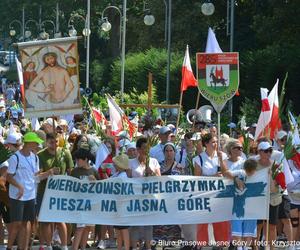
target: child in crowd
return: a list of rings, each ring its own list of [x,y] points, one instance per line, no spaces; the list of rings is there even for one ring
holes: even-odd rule
[[[119,178],[124,179],[125,182],[128,177],[126,172],[129,168],[129,159],[127,155],[123,154],[116,156],[113,158],[113,162],[115,166],[116,172],[112,177],[113,178]],[[125,250],[129,250],[130,246],[130,242],[128,226],[114,226],[115,229],[117,234],[117,248],[118,250],[122,250],[122,246],[124,242]]]
[[[75,159],[76,161],[77,167],[72,170],[71,175],[71,176],[84,180],[94,181],[99,179],[99,175],[97,170],[93,168],[89,165],[89,161],[91,158],[90,152],[87,150],[83,148],[79,148],[74,154]],[[73,250],[78,250],[80,245],[80,249],[85,249],[87,243],[89,231],[91,231],[91,225],[81,224],[77,224],[73,242],[72,247]]]
[[[257,230],[257,220],[232,220],[231,222],[232,234],[232,239],[235,246],[236,244],[238,250],[248,249],[250,246],[252,239],[256,238]],[[230,171],[234,177],[235,184],[238,178],[245,182],[247,178],[248,177],[254,175],[256,171],[257,167],[257,162],[253,159],[249,159],[244,162],[243,169]],[[240,190],[239,190],[239,192],[244,192]]]

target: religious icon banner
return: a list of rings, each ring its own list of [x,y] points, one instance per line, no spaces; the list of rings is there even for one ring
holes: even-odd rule
[[[262,169],[252,176],[246,178],[245,187],[241,192],[231,180],[219,177],[171,176],[136,178],[114,178],[98,181],[83,180],[64,175],[52,176],[48,180],[39,215],[39,221],[46,222],[59,222],[93,224],[114,225],[167,225],[190,224],[219,222],[237,219],[268,219],[269,200],[268,169]]]
[[[82,113],[80,98],[79,77],[79,73],[78,66],[79,62],[78,58],[77,37],[73,38],[62,38],[20,43],[18,45],[23,72],[24,104],[25,117],[42,117]]]

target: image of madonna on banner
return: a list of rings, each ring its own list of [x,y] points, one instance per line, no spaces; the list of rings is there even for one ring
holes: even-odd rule
[[[24,108],[26,117],[41,117],[56,115],[61,115],[81,113],[78,66],[77,38],[60,38],[50,40],[29,42],[19,43],[18,45],[21,57],[21,62],[23,70],[23,77],[25,96]]]

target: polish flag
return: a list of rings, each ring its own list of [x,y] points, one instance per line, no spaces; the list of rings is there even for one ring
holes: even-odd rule
[[[20,90],[21,92],[23,105],[25,105],[25,92],[24,87],[23,72],[22,66],[20,62],[16,56],[15,58],[17,69],[20,85]]]
[[[185,91],[188,87],[197,87],[198,85],[197,81],[194,76],[191,66],[190,60],[189,51],[188,45],[187,45],[184,59],[182,69],[182,75],[181,88],[181,92]]]
[[[268,96],[267,95],[268,90],[264,88],[261,88],[261,92],[262,106],[261,113],[259,119],[257,123],[257,126],[255,134],[255,140],[261,136],[266,135],[271,139],[274,139],[277,132],[281,127],[281,122],[279,116],[279,110],[278,89],[278,85],[279,79],[277,79],[276,83]]]
[[[105,161],[107,157],[110,153],[107,147],[104,143],[101,143],[96,152],[96,156],[95,165],[97,169],[101,166],[101,164]]]
[[[281,121],[279,115],[279,106],[278,89],[278,85],[279,79],[277,79],[277,81],[275,85],[270,93],[268,97],[270,107],[272,107],[272,112],[270,121],[268,127],[269,127],[270,135],[270,139],[274,139],[276,134],[280,130],[281,126]]]
[[[94,118],[95,118],[96,123],[106,124],[107,121],[105,117],[102,112],[98,109],[94,108],[92,108]]]
[[[271,109],[269,104],[268,95],[268,89],[264,88],[262,88],[260,89],[261,93],[261,98],[262,106],[260,115],[258,120],[256,129],[255,134],[255,140],[256,140],[265,133],[264,132],[264,131],[268,124],[271,118]]]
[[[122,123],[122,116],[124,112],[122,110],[117,104],[112,97],[108,95],[107,98],[108,105],[109,109],[110,120],[113,134],[115,135],[121,131],[122,131],[123,126]]]

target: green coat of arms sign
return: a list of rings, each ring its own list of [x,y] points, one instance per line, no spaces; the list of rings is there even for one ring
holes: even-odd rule
[[[228,53],[196,53],[197,71],[197,76],[199,89],[203,97],[204,97],[211,102],[217,112],[220,113],[227,101],[231,99],[235,94],[238,89],[239,83],[239,57],[238,53],[234,52]]]

